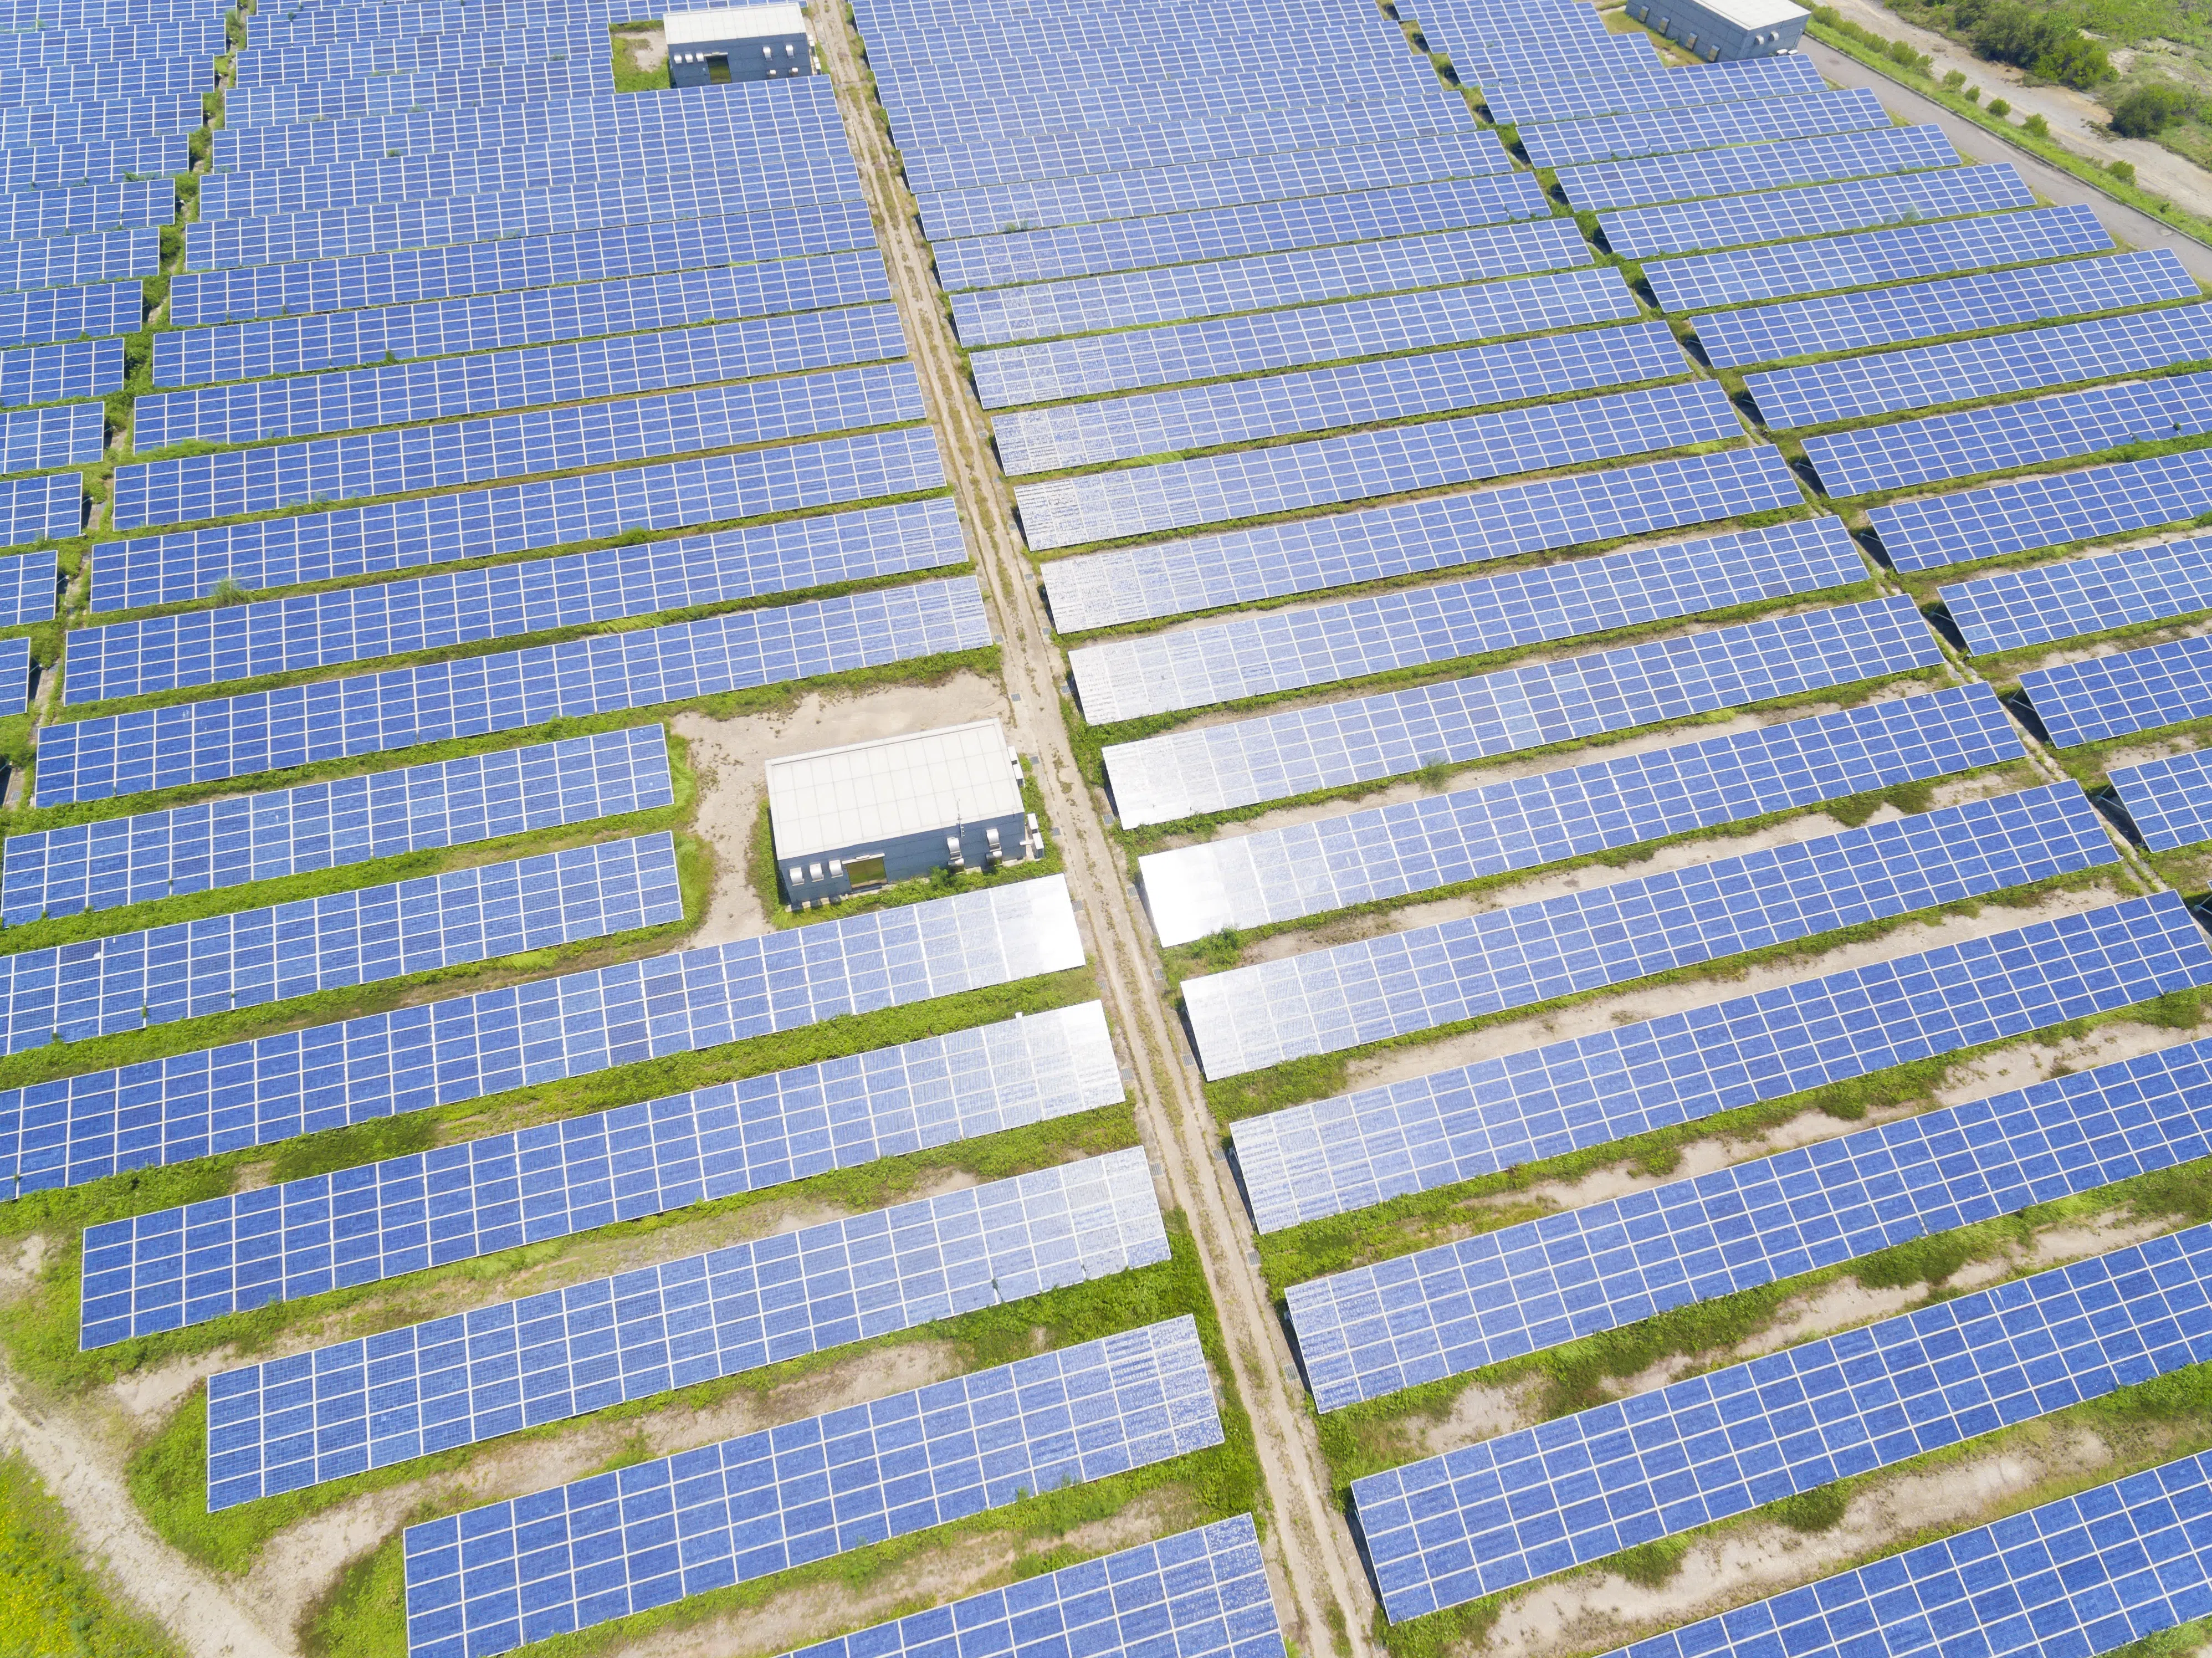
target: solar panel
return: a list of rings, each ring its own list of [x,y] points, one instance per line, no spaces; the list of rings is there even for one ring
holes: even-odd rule
[[[1570,203],[1579,212],[1638,207],[1694,197],[1724,196],[1787,185],[1958,165],[1962,158],[1933,124],[1850,133],[1560,169],[1558,184]]]
[[[1013,476],[1202,448],[1677,376],[1689,367],[1670,331],[1656,322],[1226,384],[1000,415],[992,422],[1002,468]]]
[[[225,1374],[210,1422],[209,1500],[210,1511],[749,1371],[1167,1260],[1168,1241],[1141,1147],[1005,1180],[415,1324]],[[198,1253],[217,1264],[228,1250],[217,1245]]]
[[[161,21],[44,29],[0,36],[0,70],[99,64],[131,59],[185,57],[208,60],[228,48],[225,24],[219,19],[197,19],[186,21]]]
[[[1972,654],[1986,654],[2212,610],[2212,540],[2196,540],[2128,549],[2029,570],[2003,573],[1938,591]]]
[[[2145,846],[2154,851],[2171,851],[2212,838],[2212,774],[2203,753],[2188,753],[2110,771],[2111,788],[2132,820]]]
[[[1217,1079],[1613,985],[2118,860],[2094,807],[2069,781],[1711,862],[1183,981],[1184,1007],[1206,1078]]]
[[[1015,486],[1015,500],[1028,545],[1037,550],[1285,512],[1741,437],[1745,430],[1728,395],[1715,381],[1698,380],[1578,400],[1343,434],[1294,444]]]
[[[1871,704],[1686,744],[1590,762],[1576,767],[1147,854],[1139,860],[1146,902],[1164,944],[1185,944],[1228,928],[1260,927],[1473,880],[2021,757],[2021,744],[1991,692],[1975,686]]]
[[[933,248],[940,282],[949,291],[1427,233],[1513,220],[1549,217],[1552,207],[1530,174],[1516,173],[1492,179],[1453,180],[1132,220],[972,237],[938,243]]]
[[[479,1658],[560,1631],[578,1629],[1017,1502],[1024,1496],[1123,1472],[1221,1443],[1222,1430],[1194,1322],[1188,1315],[903,1394],[407,1528],[404,1546],[410,1658]]]
[[[1947,495],[1888,502],[1869,509],[1869,519],[1893,564],[1904,570],[1931,568],[2190,519],[2212,507],[2212,453],[2195,451],[2047,476],[2024,477]]]
[[[1522,149],[1534,167],[1554,167],[1751,143],[1889,127],[1890,118],[1870,90],[1853,88],[1686,111],[1668,111],[1533,126],[1519,134]]]
[[[1463,84],[1479,87],[1492,82],[1505,84],[1548,77],[1557,79],[1586,65],[1609,70],[1657,70],[1667,67],[1646,35],[1602,34],[1593,39],[1530,45],[1480,44],[1444,48]],[[1449,28],[1449,22],[1431,25],[1424,19],[1422,27]]]
[[[1887,1124],[1290,1288],[1287,1297],[1302,1357],[1320,1407],[1327,1411],[1602,1330],[2087,1190],[2197,1155],[2212,1092],[2205,1043],[2191,1042]],[[1731,1241],[1754,1235],[1760,1247],[1740,1250]]]
[[[913,153],[902,158],[909,186],[917,197],[957,189],[1064,177],[1091,171],[1123,172],[1197,161],[1341,146],[1469,129],[1474,119],[1462,98],[1439,91],[1429,95],[1357,106],[1324,106],[1281,110],[1239,111],[1174,122],[987,142]]]
[[[171,280],[172,324],[183,327],[544,288],[555,283],[602,280],[871,247],[874,241],[863,203],[836,203],[681,224],[649,224],[234,270],[178,274]]]
[[[1793,53],[1766,58],[1625,73],[1594,68],[1577,78],[1486,83],[1482,99],[1498,124],[1515,127],[1626,113],[1735,103],[1825,89],[1826,85],[1809,58]]]
[[[72,471],[0,483],[0,545],[20,545],[45,538],[74,537],[82,530],[84,515],[82,478]]]
[[[424,489],[448,488],[580,467],[632,462],[922,420],[925,411],[915,367],[900,361],[474,420],[122,465],[114,473],[110,522],[116,530],[192,522]],[[808,505],[852,498],[830,480],[885,493],[935,486],[934,445],[918,455],[912,442],[862,438],[754,452],[735,471],[736,495],[727,516],[743,517],[769,510],[777,495],[812,497]]]
[[[1163,823],[1517,750],[1929,665],[1940,659],[1934,641],[1908,600],[1893,598],[1755,622],[1344,701],[1175,732],[1107,747],[1103,756],[1116,810],[1126,828]]]
[[[105,409],[101,404],[89,403],[0,414],[0,472],[12,474],[94,463],[102,459],[106,446]],[[75,524],[64,533],[75,533]]]
[[[250,44],[234,55],[234,85],[250,87],[341,80],[466,68],[480,64],[508,66],[578,59],[605,49],[588,23],[581,27],[555,26],[422,34],[411,37],[274,45]]]
[[[0,353],[0,408],[56,402],[69,398],[97,398],[123,387],[125,370],[124,344],[113,338],[33,347]]]
[[[626,471],[584,473],[566,477],[99,544],[94,553],[97,581],[130,592],[175,589],[181,597],[202,596],[226,575],[256,591],[370,570],[418,566],[755,516],[933,489],[943,485],[941,462],[929,428],[916,427],[769,449],[686,459]]]
[[[2021,1424],[2191,1364],[2212,1333],[2212,1229],[2198,1227],[1677,1382],[1669,1386],[1352,1482],[1352,1497],[1389,1619],[1400,1623],[1662,1537]]]
[[[1698,317],[1695,329],[1714,364],[1732,367],[1820,352],[1839,352],[1911,340],[2117,309],[2201,295],[2201,290],[2169,250],[2160,249],[1903,286]]]
[[[71,1187],[123,1170],[168,1164],[686,1052],[1079,966],[1085,955],[1062,876],[1047,876],[718,945],[580,972],[107,1071],[40,1083],[0,1095],[0,1179],[13,1172],[16,1193]]]
[[[1285,1650],[1252,1519],[1242,1514],[1170,1538],[1036,1576],[805,1649],[791,1658],[937,1658],[947,1649],[1004,1655],[1006,1658],[1051,1658],[1073,1650],[1097,1658],[1284,1658]]]
[[[1600,227],[1609,247],[1622,257],[1633,258],[1835,233],[2035,205],[2035,196],[2010,162],[1887,178],[1857,180],[1735,197],[1636,209],[1601,216]]]
[[[1601,267],[1521,279],[1328,304],[1117,334],[1086,337],[973,353],[971,369],[984,408],[1134,389],[1553,329],[1637,317],[1637,306],[1616,268]]]
[[[872,248],[842,254],[428,303],[283,319],[155,336],[154,380],[161,386],[183,386],[404,360],[886,301],[890,290],[880,254]],[[4,326],[5,301],[0,298],[0,326]]]
[[[1802,506],[1803,497],[1785,461],[1771,448],[1760,446],[1206,536],[1159,546],[1114,550],[1048,562],[1042,578],[1056,628],[1063,634],[1216,608],[1369,580],[1694,525],[1756,512]]]
[[[186,93],[198,94],[216,89],[212,63],[177,58],[0,71],[0,105],[11,107],[59,106],[88,100]]]
[[[0,149],[0,189],[15,191],[127,181],[130,178],[179,174],[191,171],[188,140],[183,134]]]
[[[1191,319],[1200,317],[1589,264],[1594,256],[1571,220],[1559,219],[1289,252],[1161,270],[1115,273],[951,296],[956,330],[967,347]]]
[[[137,228],[165,226],[173,222],[177,212],[174,185],[163,179],[76,186],[73,189],[20,191],[0,195],[0,239],[16,240],[64,236],[71,233],[117,227]]]
[[[1096,171],[1061,179],[1032,180],[916,195],[923,233],[932,241],[997,234],[1012,226],[1031,230],[1425,182],[1510,173],[1512,164],[1493,132],[1465,128],[1443,134],[1237,159],[1216,158],[1127,173]]]
[[[894,307],[880,305],[413,364],[137,398],[133,411],[133,440],[141,453],[184,441],[250,442],[659,391],[693,384],[903,357],[907,346]],[[0,356],[0,398],[5,398],[7,359]]]
[[[190,685],[203,685],[712,605],[769,594],[964,564],[969,559],[952,501],[937,499],[541,560],[71,630],[64,699],[73,705]]]
[[[285,1000],[325,990],[393,979],[684,920],[672,839],[667,832],[640,839],[607,842],[555,853],[52,947],[0,956],[0,1046],[11,1054]]]
[[[1181,631],[1087,646],[1069,653],[1073,676],[1086,720],[1092,726],[1595,633],[1865,581],[1869,568],[1839,519],[1798,519],[1770,529],[1428,588],[1404,589],[1313,609],[1250,613]]]
[[[2088,208],[2078,205],[2001,214],[1969,221],[1910,226],[1810,242],[1658,261],[1646,264],[1644,271],[1662,311],[1675,312],[1923,276],[1980,266],[2051,259],[2111,248],[2113,242]]]
[[[2212,713],[2212,638],[2193,636],[2021,674],[2019,683],[2055,746],[2067,748],[2197,719]]]
[[[1237,1122],[1232,1127],[1241,1180],[1259,1230],[1270,1232],[1841,1081],[2205,985],[2212,972],[2202,929],[2179,896],[2166,892],[1782,987]]]
[[[56,615],[58,583],[56,554],[48,548],[0,561],[0,626],[14,627],[50,621]]]
[[[1125,1096],[1101,1005],[1097,1002],[731,1083],[88,1228],[83,1345],[103,1345],[114,1333],[167,1328],[412,1272],[769,1187],[807,1176],[1121,1102]]]
[[[225,98],[226,124],[243,128],[344,121],[422,108],[454,107],[540,100],[565,100],[612,91],[610,64],[597,60],[579,64],[556,64],[447,71],[406,76],[385,76],[292,86],[232,88]]]
[[[0,147],[25,149],[91,141],[106,141],[192,133],[205,125],[201,94],[197,92],[89,100],[58,106],[0,107]]]
[[[159,232],[150,228],[0,244],[0,290],[15,291],[87,284],[153,276],[160,270]]]
[[[0,918],[11,926],[47,915],[70,915],[346,865],[424,849],[469,844],[674,804],[663,727],[647,726],[179,807],[9,836],[0,862]]]
[[[728,613],[663,627],[576,639],[531,649],[429,663],[386,672],[44,726],[35,784],[40,805],[61,804],[279,770],[304,764],[535,726],[556,719],[612,713],[990,645],[994,637],[973,576],[780,607]]]
[[[1806,438],[1804,452],[1831,495],[1841,497],[2000,471],[2203,434],[2212,429],[2212,372],[2100,386],[2059,395]]]
[[[139,331],[144,322],[143,289],[137,282],[125,282],[93,287],[0,294],[0,346],[123,335]]]

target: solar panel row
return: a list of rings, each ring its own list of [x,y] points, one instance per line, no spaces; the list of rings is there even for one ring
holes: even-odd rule
[[[249,45],[234,56],[234,84],[240,87],[334,81],[495,64],[504,65],[580,59],[602,49],[593,29],[556,25],[368,39],[275,45]]]
[[[1854,88],[1805,94],[1757,102],[1652,112],[1533,126],[1519,135],[1522,148],[1533,167],[1559,167],[1757,142],[1888,128],[1891,119],[1869,89]]]
[[[1085,957],[1063,877],[1049,876],[747,939],[507,987],[111,1070],[40,1083],[0,1094],[0,1176],[16,1193],[73,1186],[130,1169],[163,1166],[676,1054],[1080,966]]]
[[[94,463],[103,458],[106,444],[106,412],[101,404],[87,403],[0,414],[0,473],[14,474]]]
[[[0,195],[0,240],[15,240],[64,236],[72,233],[117,228],[160,227],[173,223],[177,212],[174,185],[163,179],[82,185],[71,189],[22,191]]]
[[[1713,197],[1871,174],[1956,166],[1961,159],[1937,125],[1926,125],[1738,147],[1560,169],[1559,187],[1578,212],[1638,207],[1700,197]]]
[[[1085,718],[1093,726],[1244,698],[1749,604],[1864,581],[1869,569],[1839,520],[1799,519],[1770,529],[1424,589],[1404,589],[1314,609],[1248,614],[1171,633],[1085,647],[1070,652],[1071,670]]]
[[[1751,513],[1801,507],[1804,499],[1786,462],[1771,447],[1759,446],[1498,489],[1049,562],[1042,577],[1056,627],[1062,634],[1202,610],[1340,586],[1696,525]]]
[[[0,956],[0,1048],[11,1054],[272,1003],[318,992],[405,976],[683,920],[672,838],[665,832],[642,839],[606,842],[503,864],[487,865],[73,944]]]
[[[937,499],[535,561],[72,630],[65,701],[74,704],[302,670],[732,602],[757,596],[957,565],[968,559],[952,501]]]
[[[2169,891],[1742,996],[1239,1121],[1232,1126],[1241,1177],[1259,1230],[1273,1231],[1859,1077],[1893,1066],[1955,1052],[2212,982],[2212,953],[2185,902]]]
[[[131,1329],[161,1328],[395,1277],[789,1182],[793,1180],[1120,1102],[1124,1094],[1101,1004],[1092,1003],[696,1090],[87,1228],[87,1306],[125,1306]],[[87,1315],[86,1345],[98,1345],[107,1329]]]
[[[57,610],[58,580],[57,554],[50,549],[0,560],[0,626],[13,627],[52,620]]]
[[[1694,1303],[1856,1258],[1902,1242],[2079,1193],[2198,1155],[2207,1127],[2207,1045],[2194,1042],[1850,1134],[1291,1288],[1287,1295],[1301,1355],[1321,1409],[1330,1410]]]
[[[2071,747],[2198,719],[2212,712],[2212,637],[2185,637],[2126,652],[2030,671],[2021,675],[2021,687],[2052,743],[2060,747]]]
[[[1510,666],[1471,677],[1148,738],[1106,748],[1103,760],[1115,807],[1125,827],[1169,822],[1559,742],[1935,665],[1941,655],[1911,601],[1898,598],[1754,622],[1545,663]]]
[[[1774,1501],[1876,1470],[2163,1376],[2212,1353],[2212,1229],[2193,1229],[1758,1358],[1354,1482],[1352,1493],[1390,1620],[1401,1622]]]
[[[407,76],[389,76],[305,85],[233,88],[225,97],[226,124],[242,129],[348,121],[428,107],[460,107],[514,101],[566,100],[612,91],[611,71],[606,61],[453,70]]]
[[[0,36],[0,70],[94,64],[139,58],[186,58],[208,61],[227,50],[227,31],[221,19],[106,24],[33,30]]]
[[[1137,1148],[807,1228],[307,1351],[228,1375],[209,1424],[209,1504],[213,1510],[744,1372],[1167,1260],[1170,1249],[1143,1150]],[[106,1327],[88,1321],[111,1314],[107,1304],[87,1302],[88,1341]],[[184,1318],[194,1323],[203,1310],[188,1300]]]
[[[1869,509],[1868,516],[1887,556],[1901,570],[1927,569],[2186,520],[2212,507],[2212,453],[2191,451],[2148,459],[2107,465],[2065,473],[2024,477],[1951,494],[1889,502]]]
[[[2035,196],[2009,161],[1897,177],[1851,181],[1736,197],[1638,209],[1602,216],[1599,224],[1610,248],[1626,258],[1683,252],[2034,206]]]
[[[1973,654],[1985,654],[2212,610],[2212,540],[2199,539],[2124,550],[2027,570],[2007,572],[1940,590],[1940,596]]]
[[[143,288],[137,282],[123,282],[91,287],[0,294],[0,347],[55,341],[80,341],[85,337],[112,337],[137,332],[144,325]]]
[[[1977,685],[1911,696],[1409,801],[1147,854],[1139,860],[1146,900],[1164,944],[1185,944],[1226,928],[1260,927],[1766,814],[2015,759],[2024,750],[1992,693]]]
[[[0,290],[13,291],[95,283],[154,276],[160,270],[160,232],[148,228],[0,244]]]
[[[1037,550],[1258,516],[1743,437],[1743,425],[1726,392],[1714,381],[1698,380],[1577,400],[1370,430],[1287,445],[1016,486],[1015,499],[1027,543]]]
[[[1626,113],[1735,103],[1826,89],[1826,83],[1808,58],[1794,53],[1735,62],[1698,64],[1635,74],[1595,70],[1570,82],[1556,78],[1484,83],[1484,100],[1498,124],[1515,127]]]
[[[45,726],[34,786],[40,805],[80,801],[275,771],[313,762],[631,709],[988,646],[993,638],[975,578],[964,577],[783,607],[749,610],[493,655],[447,659],[386,672]]]
[[[58,106],[0,107],[0,147],[12,149],[37,148],[95,140],[108,141],[192,133],[203,126],[205,119],[199,93],[180,93],[124,98],[96,96],[90,100]]]
[[[58,106],[94,99],[183,93],[201,94],[213,90],[216,83],[211,62],[175,58],[0,71],[0,104],[10,107]],[[133,10],[130,21],[155,21]]]
[[[211,802],[9,836],[0,862],[0,918],[10,925],[228,888],[436,847],[468,844],[672,805],[674,798],[663,726],[647,726]]]
[[[15,191],[125,182],[131,179],[182,174],[191,170],[188,140],[183,134],[0,148],[0,189]]]
[[[1212,1080],[1550,999],[2118,861],[2094,808],[2071,782],[1918,815],[1437,924],[1184,981],[1184,1005],[1206,1075]]]
[[[578,1629],[1018,1501],[1024,1496],[1122,1472],[1221,1443],[1222,1430],[1194,1324],[1187,1316],[927,1388],[407,1528],[404,1564],[410,1654],[428,1658],[480,1658],[561,1631]]]
[[[76,472],[70,471],[0,483],[0,545],[21,545],[49,537],[66,537],[78,535],[84,525],[83,478]],[[96,416],[101,412],[99,405],[90,405]]]

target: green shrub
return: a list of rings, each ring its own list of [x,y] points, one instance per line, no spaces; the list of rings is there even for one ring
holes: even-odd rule
[[[2182,89],[2164,82],[2154,82],[2138,86],[2121,99],[2112,110],[2111,127],[2119,136],[2133,138],[2148,138],[2190,112],[2191,100]]]
[[[1977,85],[1966,88],[1962,95],[1968,103],[1972,104],[1979,103],[1982,89]]]
[[[2039,112],[2027,116],[2023,124],[2023,131],[2031,136],[2040,138],[2048,137],[2049,128],[2046,118]]]
[[[2008,100],[1999,98],[1991,100],[1987,107],[1992,115],[2001,118],[2008,114],[2011,107]]]
[[[2107,171],[2118,182],[2124,185],[2131,185],[2136,181],[2136,173],[2133,164],[2124,160],[2110,162]]]
[[[1963,71],[1954,70],[1946,73],[1942,79],[1942,84],[1946,89],[1956,93],[1965,85],[1965,76]]]

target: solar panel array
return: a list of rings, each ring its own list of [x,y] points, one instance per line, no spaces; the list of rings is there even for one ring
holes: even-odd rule
[[[1633,258],[1819,235],[1929,219],[1936,220],[2034,205],[2034,195],[2009,162],[1942,171],[1620,211],[1601,216],[1600,226],[1609,246],[1622,257]]]
[[[814,1175],[1119,1102],[1124,1096],[1101,1005],[1096,1002],[700,1090],[88,1228],[83,1343],[96,1346],[116,1333],[143,1333],[394,1277],[785,1183]]]
[[[1657,156],[1641,161],[1589,165],[1559,169],[1559,185],[1577,211],[1613,210],[1915,169],[1955,167],[1962,160],[1936,125],[1926,125]]]
[[[2212,637],[2184,637],[2127,652],[2033,670],[2021,675],[2021,687],[2052,743],[2063,749],[2199,719],[2212,712]]]
[[[404,1558],[410,1653],[436,1658],[484,1655],[1015,1503],[1023,1497],[1144,1467],[1222,1442],[1222,1430],[1194,1327],[1187,1316],[984,1371],[407,1528]]]
[[[2124,550],[2019,571],[2008,571],[1940,589],[1940,596],[1972,653],[1997,653],[2212,610],[2212,538],[2200,538]]]
[[[1953,494],[1890,501],[1869,509],[1868,517],[1887,556],[1901,570],[1929,569],[2191,519],[2212,507],[2212,456],[2195,450],[2156,458],[2011,480]]]
[[[1534,126],[1521,135],[1522,147],[1532,166],[1553,168],[1750,143],[1887,128],[1891,121],[1873,94],[1863,88],[1844,91],[1820,91],[1770,100],[1676,111],[1668,110]]]

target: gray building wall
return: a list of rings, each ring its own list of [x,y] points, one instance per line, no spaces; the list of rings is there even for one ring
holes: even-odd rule
[[[1807,18],[1804,13],[1756,28],[1747,28],[1698,0],[1629,0],[1628,15],[1710,61],[1735,61],[1771,55],[1796,48],[1802,39]]]
[[[807,37],[802,33],[759,37],[745,39],[688,43],[670,47],[668,70],[672,88],[714,84],[713,65],[706,62],[678,62],[679,57],[706,58],[719,54],[727,58],[729,81],[742,82],[789,78],[814,72]]]
[[[884,882],[895,882],[926,875],[949,864],[947,836],[957,836],[968,869],[988,869],[988,829],[997,829],[1001,858],[1008,862],[1020,859],[1026,827],[1026,812],[1015,812],[1003,817],[893,838],[886,841],[811,852],[803,858],[781,857],[778,873],[786,901],[793,905],[842,896],[854,890],[848,865],[854,858],[880,853],[885,859]],[[806,878],[794,884],[791,870],[799,866]],[[833,859],[841,866],[835,877],[829,871]]]

